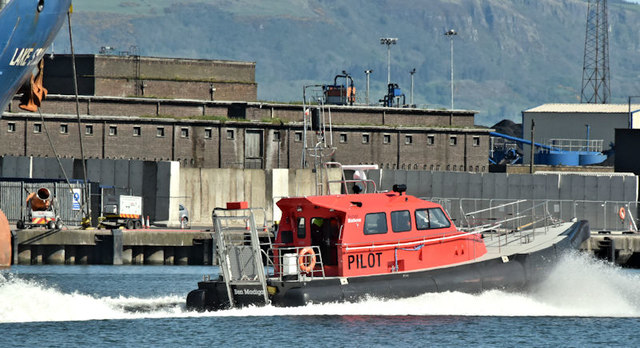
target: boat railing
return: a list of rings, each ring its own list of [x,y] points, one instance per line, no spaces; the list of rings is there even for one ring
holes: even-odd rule
[[[451,240],[458,239],[479,234],[483,232],[479,230],[477,231],[460,231],[460,233],[452,234],[450,231],[446,233],[443,232],[441,235],[435,235],[428,238],[411,239],[388,241],[381,241],[363,244],[364,243],[345,243],[340,245],[346,252],[365,250],[371,250],[395,248],[413,247],[426,245]]]
[[[272,269],[273,273],[268,276],[274,277],[281,281],[292,280],[309,280],[317,278],[326,278],[322,256],[319,246],[291,247],[283,247],[275,246],[265,253],[273,257],[268,258],[268,268]]]
[[[270,234],[268,230],[266,209],[260,208],[245,208],[235,209],[215,208],[212,213],[212,218],[215,234],[213,249],[224,281],[229,299],[234,299],[232,284],[254,284],[262,287],[265,304],[269,302],[266,281],[265,267],[263,261],[263,249],[270,249],[272,244]],[[263,224],[258,228],[256,222],[256,215],[263,215]],[[264,233],[262,237],[264,242],[260,241],[259,229]],[[231,300],[232,306],[235,301]]]
[[[352,179],[346,179],[345,170],[345,166],[338,162],[326,162],[323,164],[325,170],[332,168],[336,168],[340,169],[341,173],[341,179],[337,180],[328,180],[328,186],[329,190],[328,194],[335,194],[331,190],[332,184],[340,184],[343,193],[348,193],[350,192],[348,184],[360,184],[361,193],[365,193],[378,192],[377,189],[376,183],[374,180],[365,178],[363,179],[356,178]]]
[[[478,215],[474,222],[477,226],[489,223],[493,223],[507,215],[531,206],[544,202],[546,203],[546,211],[550,216],[550,225],[561,221],[588,220],[591,230],[598,231],[638,231],[638,217],[640,210],[640,202],[632,201],[607,201],[585,200],[539,199],[531,199],[512,207],[505,207],[498,209],[494,209],[490,212],[484,213],[483,217],[484,221]],[[464,215],[468,212],[476,211],[490,207],[496,207],[507,203],[519,201],[514,199],[453,198],[441,197],[422,198],[442,205],[456,225],[462,228],[473,228],[474,224],[465,221]]]
[[[465,203],[469,202],[461,199],[459,207],[460,217],[460,229],[466,231],[476,231],[481,230],[485,239],[496,240],[499,249],[506,244],[517,242],[524,244],[533,242],[537,234],[546,234],[550,226],[557,224],[559,220],[553,217],[549,210],[549,201],[516,200],[504,202],[489,200],[489,206],[465,213]],[[471,200],[476,204],[478,200]],[[477,204],[473,207],[478,208]]]

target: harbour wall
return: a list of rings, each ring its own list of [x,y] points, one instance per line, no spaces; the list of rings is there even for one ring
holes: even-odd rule
[[[30,265],[51,264],[84,265],[88,264],[133,265],[210,265],[214,263],[213,245],[213,234],[206,230],[97,230],[93,229],[85,230],[49,230],[36,228],[36,229],[12,231],[12,264]]]
[[[148,161],[87,159],[88,180],[103,186],[112,186],[131,194],[143,197],[143,210],[145,216],[149,215],[152,223],[178,227],[178,205],[183,204],[189,211],[190,224],[198,226],[211,226],[211,211],[216,207],[223,207],[228,201],[248,201],[250,206],[265,208],[269,220],[276,221],[280,218],[274,203],[282,197],[311,195],[316,193],[316,173],[309,169],[277,169],[187,168],[174,161],[156,162]],[[638,176],[628,173],[564,173],[546,172],[531,174],[446,172],[413,170],[382,169],[368,171],[369,177],[378,183],[381,190],[390,190],[394,184],[406,184],[408,193],[419,197],[436,198],[502,200],[517,199],[550,200],[569,202],[584,201],[597,208],[576,210],[576,217],[590,220],[592,229],[610,229],[605,223],[598,226],[598,216],[603,213],[594,211],[605,202],[623,202],[634,216],[638,216],[635,204],[638,199]],[[63,176],[54,158],[14,157],[5,155],[0,162],[0,177],[11,178],[54,178],[59,181]],[[19,218],[11,207],[20,206],[22,197],[0,190],[0,209],[4,210],[10,222],[14,223]],[[73,159],[60,159],[70,177],[81,179],[81,162]],[[619,207],[613,203],[604,222],[609,221]],[[332,179],[338,179],[341,173],[337,170],[332,174]],[[95,192],[94,200],[99,200],[101,192]]]
[[[381,183],[378,189],[391,190],[394,184],[406,184],[408,193],[419,197],[460,199],[511,200],[516,199],[553,200],[570,204],[574,207],[576,201],[595,202],[594,206],[600,207],[605,201],[631,203],[637,202],[638,178],[632,174],[605,173],[597,175],[586,173],[567,174],[563,173],[517,174],[495,173],[473,173],[384,170],[368,171],[369,178]],[[315,194],[314,174],[309,170],[299,170],[275,169],[270,171],[254,170],[181,168],[180,191],[192,215],[192,223],[197,224],[211,224],[211,211],[216,207],[222,207],[228,201],[248,201],[250,206],[266,208],[268,214],[277,220],[280,214],[272,209],[280,197]],[[589,219],[595,216],[581,216],[591,214],[589,209],[575,209],[576,216],[566,216],[570,218]],[[615,215],[620,207],[612,205],[610,217]],[[637,216],[635,210],[632,215]],[[569,211],[573,214],[574,208]]]

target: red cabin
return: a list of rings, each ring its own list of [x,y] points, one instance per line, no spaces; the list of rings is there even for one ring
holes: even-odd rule
[[[481,236],[458,231],[441,206],[403,193],[397,192],[283,198],[277,204],[282,212],[275,248],[302,247],[312,246],[320,252],[321,263],[312,262],[314,271],[324,270],[324,275],[347,277],[420,270],[460,263],[483,256],[487,251]],[[280,257],[275,257],[277,271],[280,267],[277,261]]]

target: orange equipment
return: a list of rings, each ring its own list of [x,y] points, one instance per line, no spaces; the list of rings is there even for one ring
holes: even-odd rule
[[[41,101],[45,98],[48,92],[46,88],[43,87],[43,78],[44,60],[40,60],[38,65],[39,71],[35,76],[32,74],[30,79],[22,88],[23,95],[20,101],[19,107],[24,110],[32,112],[36,112],[41,105]]]

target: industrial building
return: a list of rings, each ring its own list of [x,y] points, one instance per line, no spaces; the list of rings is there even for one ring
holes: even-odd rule
[[[78,78],[78,91],[80,95],[92,96],[145,97],[184,99],[253,101],[257,100],[257,84],[255,80],[255,62],[175,58],[145,57],[138,55],[81,54],[76,56],[76,67]],[[67,54],[57,54],[54,59],[45,59],[44,78],[44,86],[52,94],[74,95],[71,56]]]
[[[79,125],[86,159],[126,159],[146,161],[178,161],[182,167],[208,168],[244,168],[248,169],[299,168],[306,166],[302,161],[304,105],[257,102],[257,84],[255,80],[255,62],[241,62],[110,55],[77,55],[80,125],[76,116],[76,100],[73,94],[71,58],[67,55],[56,55],[55,59],[46,62],[44,84],[50,93],[41,106],[44,122],[35,114],[21,113],[15,98],[0,121],[0,156],[54,157],[48,138],[63,158],[80,158]],[[378,164],[381,168],[441,171],[487,172],[489,130],[474,127],[474,110],[451,110],[340,104],[325,106],[333,127],[333,143],[337,150],[333,160],[353,164]]]
[[[621,129],[640,128],[640,114],[636,111],[640,110],[640,104],[595,104],[582,103],[578,104],[545,104],[523,111],[522,116],[523,132],[522,137],[531,141],[531,126],[533,121],[535,125],[534,132],[534,141],[541,144],[550,145],[553,139],[558,140],[567,140],[563,143],[573,145],[573,152],[588,145],[586,140],[591,141],[590,146],[594,146],[594,141],[600,141],[602,148],[598,151],[608,151],[615,142],[615,129]],[[530,146],[524,146],[524,163],[530,163]]]
[[[97,116],[83,116],[81,128],[85,157],[91,159],[129,159],[147,161],[178,161],[184,167],[211,168],[267,169],[282,168],[302,168],[303,134],[303,124],[296,122],[289,123],[251,122],[230,119],[225,121],[172,118]],[[333,160],[353,164],[378,164],[381,168],[419,170],[487,172],[488,130],[474,128],[408,127],[365,126],[355,125],[334,125],[333,130],[333,143],[338,148]],[[52,141],[59,156],[66,158],[80,158],[80,145],[78,137],[78,124],[75,116],[65,115],[45,115],[45,123],[36,115],[6,113],[0,121],[0,156],[55,157],[47,137]]]

